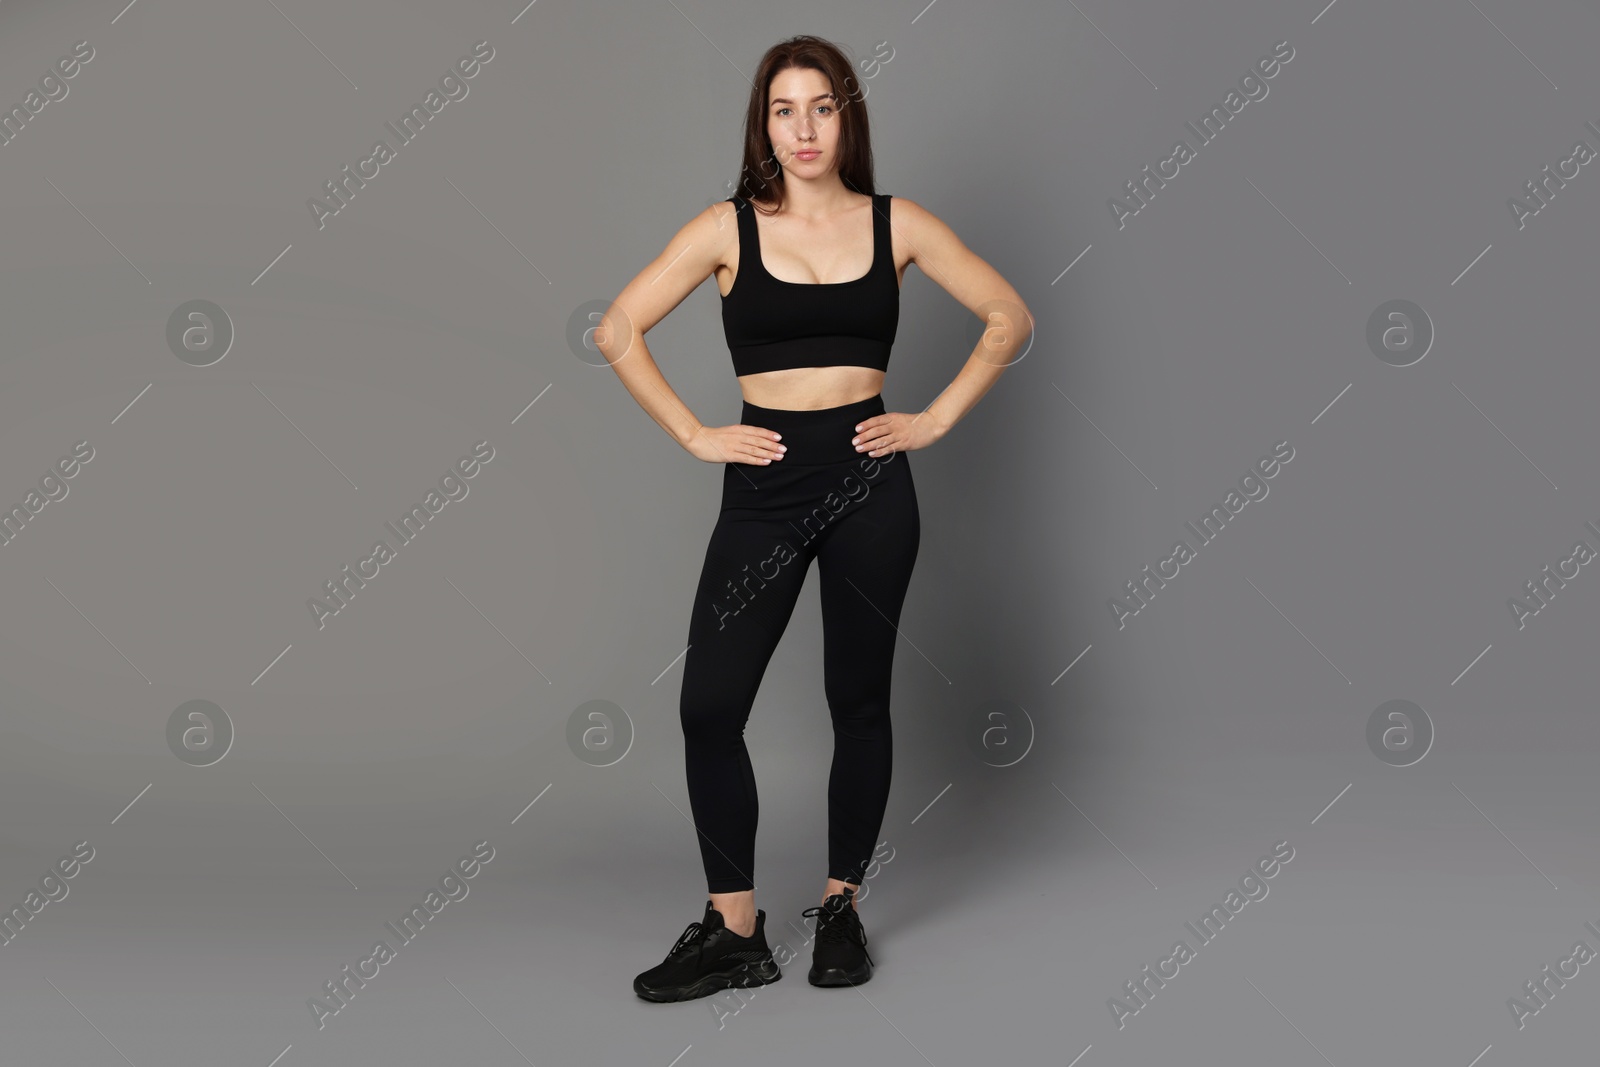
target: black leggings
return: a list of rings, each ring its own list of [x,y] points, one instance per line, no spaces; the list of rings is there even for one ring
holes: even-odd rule
[[[757,789],[743,734],[762,676],[790,618],[812,558],[819,563],[821,612],[824,632],[824,686],[835,737],[828,791],[828,876],[858,885],[869,864],[887,804],[893,760],[889,694],[898,623],[921,536],[919,513],[908,457],[902,452],[871,458],[850,443],[859,421],[886,412],[881,394],[856,403],[818,410],[770,409],[744,403],[740,422],[777,432],[788,453],[766,465],[724,463],[721,510],[710,537],[693,609],[680,703],[689,795],[710,893],[751,890],[758,811]]]

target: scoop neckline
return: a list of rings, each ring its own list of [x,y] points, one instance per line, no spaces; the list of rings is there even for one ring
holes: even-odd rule
[[[753,217],[750,224],[756,227],[753,234],[756,265],[769,280],[781,285],[804,288],[821,288],[830,289],[860,284],[870,279],[878,268],[880,252],[878,237],[877,211],[879,194],[871,194],[872,202],[869,206],[872,217],[872,236],[873,256],[867,272],[858,278],[837,282],[813,283],[787,281],[776,277],[766,268],[761,255],[761,244],[758,226]],[[723,299],[730,298],[740,279],[737,274],[733,286]],[[744,266],[741,261],[741,275]]]

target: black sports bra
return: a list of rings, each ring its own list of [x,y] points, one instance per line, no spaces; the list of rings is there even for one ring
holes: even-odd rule
[[[838,283],[794,283],[774,278],[762,264],[757,223],[750,203],[734,196],[727,201],[734,205],[739,235],[739,265],[732,290],[722,298],[721,309],[725,335],[737,376],[800,367],[861,366],[886,371],[898,323],[900,290],[893,259],[889,215],[889,194],[872,194],[874,257],[865,276]]]

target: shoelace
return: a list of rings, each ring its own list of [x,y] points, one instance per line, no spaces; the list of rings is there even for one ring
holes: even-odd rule
[[[867,956],[868,962],[875,965],[866,949],[866,937],[852,906],[848,902],[841,908],[832,911],[824,905],[815,906],[802,912],[803,917],[817,916],[817,941],[831,941],[857,945]]]
[[[694,921],[689,924],[668,954],[669,959],[674,958],[689,948],[700,949],[711,932],[701,921]]]

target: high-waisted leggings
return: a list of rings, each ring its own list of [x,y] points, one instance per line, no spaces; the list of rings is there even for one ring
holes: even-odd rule
[[[856,403],[817,410],[768,409],[745,402],[740,422],[779,433],[788,453],[766,465],[724,463],[721,509],[711,534],[694,602],[680,701],[688,790],[709,893],[753,890],[754,848],[758,815],[757,789],[743,735],[763,674],[791,616],[812,559],[818,562],[824,655],[824,689],[835,737],[828,791],[828,877],[860,884],[886,811],[892,769],[891,676],[901,611],[919,545],[920,519],[909,461],[904,452],[871,457],[851,444],[858,422],[886,411],[880,394]]]

